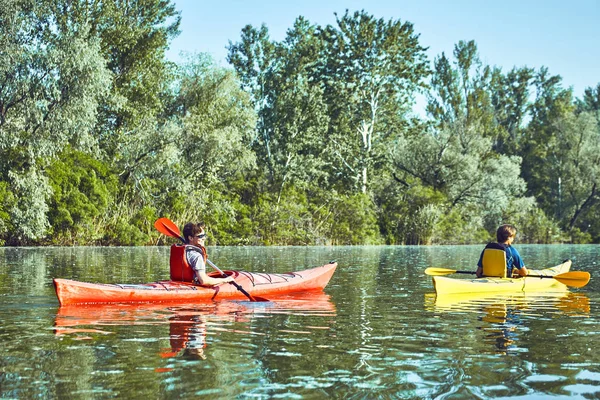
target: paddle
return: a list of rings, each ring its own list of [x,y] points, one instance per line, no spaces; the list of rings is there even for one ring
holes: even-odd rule
[[[178,227],[173,222],[166,218],[159,218],[154,225],[157,230],[163,234],[172,237],[176,238],[180,240],[186,245],[186,240],[182,237]],[[233,285],[249,299],[249,300],[254,302],[259,301],[264,302],[268,302],[269,300],[261,297],[255,296],[250,295],[242,286],[238,284],[234,281],[228,282]],[[208,264],[221,274],[222,277],[227,277],[227,275],[221,270],[211,261],[207,259]]]
[[[568,286],[579,288],[587,285],[590,279],[590,273],[583,271],[572,271],[553,276],[535,275],[527,275],[527,277],[534,278],[552,278]],[[455,273],[462,274],[468,274],[475,275],[475,271],[463,271],[444,268],[434,268],[432,267],[425,270],[425,274],[432,276],[438,276],[447,275]]]

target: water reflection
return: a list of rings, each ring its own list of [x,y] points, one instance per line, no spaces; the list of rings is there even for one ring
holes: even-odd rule
[[[570,292],[566,286],[559,286],[551,291],[539,292],[525,292],[506,294],[491,294],[471,293],[447,295],[438,295],[430,293],[425,295],[425,309],[429,311],[448,313],[477,313],[481,324],[475,328],[484,332],[483,341],[492,345],[493,351],[504,354],[526,350],[519,347],[518,343],[520,331],[523,330],[524,320],[528,318],[534,318],[541,319],[549,315],[553,316],[564,315],[571,317],[588,317],[590,312],[590,300],[586,294]]]
[[[309,293],[283,296],[270,302],[225,301],[200,304],[118,304],[59,307],[54,324],[54,332],[56,336],[68,337],[74,340],[85,340],[102,341],[101,336],[115,333],[116,326],[135,326],[168,325],[169,347],[160,349],[159,357],[164,358],[205,359],[209,356],[207,337],[225,332],[247,336],[262,336],[266,334],[252,328],[251,323],[254,319],[270,317],[276,315],[284,315],[308,317],[335,317],[336,309],[329,295],[322,292]],[[302,331],[280,328],[278,332],[310,334],[312,330],[329,329],[329,326],[303,326]]]

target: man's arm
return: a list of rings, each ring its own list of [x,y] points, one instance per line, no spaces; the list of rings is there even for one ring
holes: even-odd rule
[[[229,276],[225,278],[214,278],[207,275],[205,271],[201,270],[195,270],[196,277],[198,281],[201,285],[208,286],[215,286],[224,283],[230,282],[234,280],[233,276]]]
[[[206,266],[203,257],[202,253],[197,250],[192,250],[187,254],[188,262],[193,270],[196,278],[199,284],[206,286],[213,286],[233,281],[233,277],[229,276],[225,278],[215,278],[211,277],[206,274]]]
[[[524,266],[521,268],[516,270],[518,274],[518,275],[523,277],[528,275],[528,269]]]

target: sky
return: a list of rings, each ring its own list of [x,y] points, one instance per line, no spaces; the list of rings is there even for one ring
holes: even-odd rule
[[[209,53],[221,65],[226,66],[227,44],[240,41],[242,27],[249,24],[259,28],[263,23],[267,26],[272,40],[281,41],[298,16],[303,16],[312,23],[323,26],[336,24],[335,14],[343,15],[347,9],[351,12],[363,10],[379,19],[412,22],[416,34],[420,34],[420,44],[428,48],[428,56],[433,66],[433,59],[444,51],[450,57],[456,43],[461,40],[473,40],[477,43],[480,58],[484,64],[500,67],[506,72],[514,67],[528,66],[537,69],[545,65],[551,74],[563,76],[563,87],[572,87],[576,97],[581,97],[587,87],[596,87],[600,82],[600,0],[375,0],[290,0],[172,0],[182,17],[179,35],[172,43],[166,57],[179,62],[182,53]]]

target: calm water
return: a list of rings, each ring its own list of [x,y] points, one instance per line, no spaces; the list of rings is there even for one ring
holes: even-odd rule
[[[550,267],[569,257],[574,261],[573,270],[588,270],[593,280],[584,288],[552,293],[486,298],[435,298],[431,281],[422,271],[430,266],[473,270],[481,246],[451,247],[341,247],[209,248],[211,258],[219,267],[268,272],[295,271],[337,259],[339,267],[323,295],[288,297],[268,303],[233,301],[205,304],[68,307],[59,308],[51,282],[54,277],[109,283],[137,283],[168,279],[168,248],[0,248],[0,398],[67,398],[72,399],[131,398],[290,398],[475,398],[580,399],[600,398],[600,287],[599,246],[517,246],[530,268]]]

